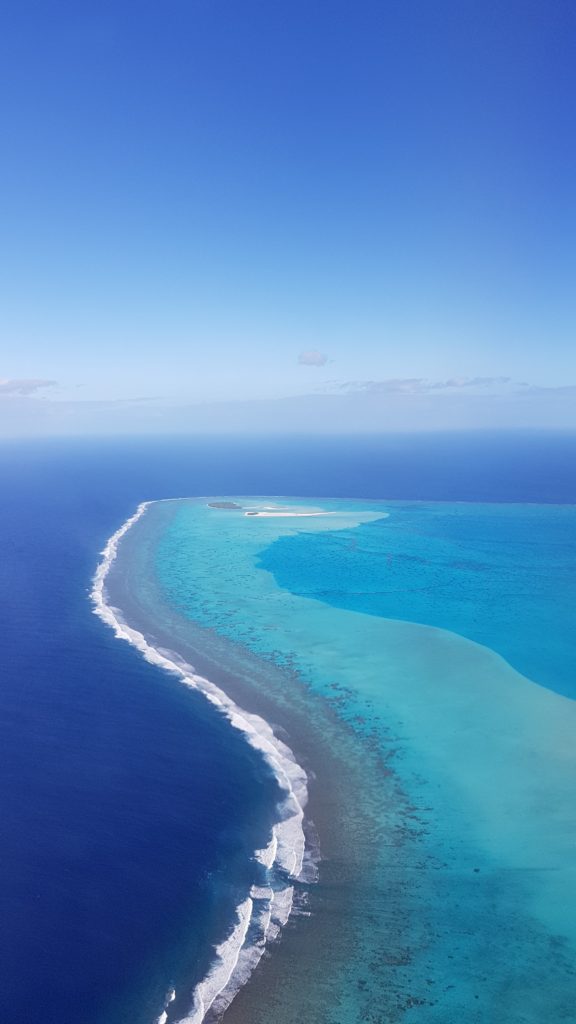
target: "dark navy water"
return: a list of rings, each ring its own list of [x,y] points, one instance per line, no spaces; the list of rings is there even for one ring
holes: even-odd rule
[[[229,914],[248,869],[250,853],[267,832],[278,791],[261,759],[201,698],[145,662],[93,617],[87,594],[100,549],[141,500],[194,494],[277,493],[318,496],[481,501],[576,502],[576,437],[566,435],[476,436],[254,441],[250,439],[14,442],[0,444],[1,503],[0,648],[0,891],[3,925],[0,941],[0,1020],[16,1024],[151,1024],[173,979],[201,976],[210,956],[209,941],[222,915]]]

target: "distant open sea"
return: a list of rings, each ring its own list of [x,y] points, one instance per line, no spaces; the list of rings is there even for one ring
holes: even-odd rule
[[[265,919],[267,886],[279,896],[292,887],[297,912],[225,1017],[240,1022],[315,1020],[330,1024],[407,1021],[526,1022],[576,1021],[572,952],[574,815],[570,797],[576,782],[572,747],[576,686],[576,434],[479,434],[267,440],[245,438],[24,441],[0,443],[2,570],[0,578],[0,899],[0,1020],[18,1024],[139,1024],[202,1018],[192,994],[214,966],[214,949],[238,923],[236,910],[251,892]],[[278,863],[273,878],[253,852],[268,848],[280,815],[289,814],[276,765],[203,695],[117,639],[93,612],[89,590],[104,547],[143,502],[206,496],[253,496],[330,508],[340,520],[256,520],[198,503],[153,504],[119,550],[117,592],[124,618],[155,646],[189,660],[239,705],[273,723],[311,780],[307,845],[320,844],[320,882]],[[325,991],[311,961],[328,949],[341,982]],[[253,917],[249,938],[256,947],[266,926]],[[328,921],[339,923],[333,953],[327,948]],[[343,943],[348,921],[354,953]]]

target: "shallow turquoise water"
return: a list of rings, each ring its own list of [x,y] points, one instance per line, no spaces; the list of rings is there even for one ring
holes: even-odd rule
[[[378,503],[321,502],[332,516],[295,518],[247,516],[241,511],[214,509],[199,501],[180,501],[156,540],[156,574],[166,605],[257,655],[262,661],[289,669],[314,697],[328,702],[369,750],[376,743],[418,812],[422,859],[418,901],[412,901],[413,928],[427,934],[419,961],[413,961],[411,984],[441,986],[441,993],[420,1017],[417,1001],[405,1005],[402,1019],[539,1022],[576,1019],[574,979],[570,968],[576,949],[576,816],[572,797],[576,780],[576,703],[561,694],[574,687],[569,568],[576,510],[527,506],[412,506]],[[342,975],[341,1022],[363,1020],[352,977]],[[385,950],[389,921],[377,915],[366,924],[366,949]],[[384,847],[366,877],[376,887],[391,863]],[[300,504],[291,499],[265,499],[295,508]],[[471,885],[470,879],[481,870],[484,883]],[[395,828],[392,812],[383,830]],[[379,785],[366,775],[366,788]]]

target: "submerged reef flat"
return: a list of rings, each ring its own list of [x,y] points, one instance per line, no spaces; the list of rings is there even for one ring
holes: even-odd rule
[[[249,718],[272,724],[276,742],[284,744],[306,776],[304,864],[319,861],[319,874],[292,875],[292,912],[271,949],[225,1011],[229,1024],[291,1024],[300,1018],[316,1024],[347,1024],[463,1020],[479,1024],[533,1024],[574,1020],[576,933],[575,815],[572,796],[576,779],[576,703],[521,674],[494,649],[448,629],[374,614],[349,568],[363,530],[368,531],[380,588],[386,589],[396,510],[394,503],[323,501],[311,507],[293,499],[214,499],[152,502],[124,533],[105,581],[106,599],[161,657],[192,667]],[[183,979],[166,1011],[166,1021],[199,1020]],[[320,569],[311,587],[311,567],[323,535],[334,543],[331,577]],[[293,575],[290,589],[280,585],[275,563],[288,558]],[[445,509],[451,562],[457,561],[456,524]],[[224,1007],[215,1002],[204,1019],[217,1020]],[[457,520],[474,515],[475,506],[459,507]],[[343,595],[356,601],[354,610],[342,606]],[[479,574],[487,559],[475,561]],[[547,544],[543,533],[533,543]]]

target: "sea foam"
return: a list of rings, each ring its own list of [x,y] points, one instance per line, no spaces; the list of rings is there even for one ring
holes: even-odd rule
[[[268,847],[254,852],[254,858],[264,867],[269,884],[252,887],[251,892],[237,907],[235,923],[226,938],[215,946],[213,961],[208,974],[196,985],[189,1014],[180,1018],[183,1024],[201,1024],[209,1010],[211,1019],[221,1015],[250,976],[261,958],[267,942],[275,940],[291,914],[294,904],[294,881],[313,882],[317,879],[318,850],[308,850],[304,829],[304,810],[308,797],[308,779],[290,748],[276,736],[271,726],[261,717],[240,708],[223,690],[201,675],[174,652],[152,646],[143,634],[126,623],[120,610],[108,603],[105,582],[111,567],[117,556],[121,540],[153,502],[140,503],[137,509],[108,540],[94,576],[90,593],[94,613],[113,629],[116,637],[128,642],[138,649],[147,661],[177,676],[186,686],[198,690],[227,717],[231,725],[242,732],[249,744],[262,753],[285,795],[280,808],[281,818],[274,826]],[[170,1003],[177,997],[172,989],[157,1024],[167,1024]]]

